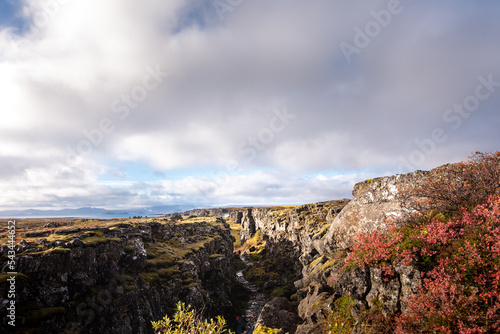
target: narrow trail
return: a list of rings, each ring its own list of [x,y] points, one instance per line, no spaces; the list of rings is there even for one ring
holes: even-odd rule
[[[250,297],[244,316],[247,324],[246,329],[248,333],[252,333],[254,329],[255,323],[262,309],[269,299],[266,295],[259,291],[258,287],[253,284],[245,279],[243,275],[243,270],[239,270],[236,274],[237,278],[235,279],[240,283],[249,291]],[[243,256],[241,256],[241,260],[244,262],[247,268],[254,265]]]

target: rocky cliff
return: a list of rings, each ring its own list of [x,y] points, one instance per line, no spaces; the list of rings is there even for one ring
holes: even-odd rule
[[[28,238],[16,247],[16,269],[17,319],[16,328],[18,333],[152,333],[151,321],[160,319],[168,312],[172,311],[178,301],[184,301],[196,308],[205,311],[207,315],[228,314],[231,310],[231,280],[234,276],[233,261],[233,239],[230,234],[229,226],[220,219],[207,218],[176,222],[164,220],[129,224],[123,223],[92,227],[72,227],[60,229],[46,236],[44,231],[34,238]],[[3,327],[7,329],[6,306],[7,296],[3,295],[0,313]],[[0,266],[6,272],[7,249],[4,245]],[[4,274],[0,283],[0,291],[7,291],[8,283]]]
[[[184,215],[188,216],[205,217],[227,217],[232,214],[235,213],[239,212],[243,209],[239,208],[235,208],[230,207],[226,208],[208,208],[194,209],[184,212]],[[167,217],[169,216],[171,215],[167,215]]]
[[[370,232],[380,228],[385,228],[385,223],[389,220],[397,219],[404,215],[410,213],[406,207],[402,207],[401,202],[397,197],[399,190],[412,188],[421,183],[427,176],[429,172],[421,171],[417,171],[412,173],[372,179],[359,183],[355,185],[352,193],[354,197],[332,222],[331,226],[323,241],[324,245],[324,251],[342,249],[346,249],[351,246],[354,235],[360,231]]]
[[[358,268],[340,272],[357,232],[383,229],[388,219],[401,217],[409,212],[397,197],[399,191],[416,185],[427,177],[425,171],[368,180],[355,185],[352,200],[331,201],[298,206],[250,208],[199,209],[186,212],[183,219],[179,214],[162,219],[129,223],[112,223],[90,227],[85,224],[26,234],[25,240],[16,246],[18,275],[16,279],[18,332],[49,333],[152,333],[150,321],[159,319],[171,312],[178,301],[183,301],[211,316],[219,315],[233,316],[234,307],[231,300],[234,272],[233,240],[229,226],[221,217],[228,217],[241,226],[240,239],[244,242],[258,237],[259,241],[247,254],[256,262],[246,274],[274,299],[267,305],[258,320],[258,325],[282,328],[290,333],[323,333],[324,322],[331,305],[345,296],[353,299],[352,316],[362,325],[365,310],[376,309],[386,313],[405,308],[404,299],[420,285],[420,272],[414,267],[398,266],[393,277],[386,281],[378,268]],[[6,272],[8,248],[3,247],[3,256],[0,261],[2,271]],[[5,326],[7,298],[3,295],[0,313]],[[0,277],[0,289],[7,290],[6,274]]]
[[[356,301],[352,312],[355,319],[361,324],[363,312],[370,309],[381,309],[383,313],[392,312],[404,308],[404,299],[420,285],[420,274],[416,268],[399,266],[394,276],[388,281],[382,280],[380,269],[370,268],[358,268],[345,272],[340,271],[351,246],[356,233],[362,231],[372,231],[385,228],[387,220],[401,217],[409,212],[401,203],[397,196],[399,189],[408,189],[422,182],[427,176],[426,172],[417,171],[412,173],[368,180],[355,185],[352,200],[324,202],[295,207],[265,208],[249,208],[232,215],[242,226],[241,236],[242,242],[250,239],[259,229],[268,242],[266,247],[274,251],[264,253],[272,259],[277,254],[285,252],[297,263],[301,265],[301,275],[297,276],[295,281],[297,310],[301,320],[296,333],[323,333],[325,319],[329,306],[342,296],[348,296]],[[294,250],[290,252],[290,242]],[[272,324],[261,323],[267,327]]]

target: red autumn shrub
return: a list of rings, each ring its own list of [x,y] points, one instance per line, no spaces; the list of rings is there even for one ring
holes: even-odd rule
[[[363,266],[380,267],[389,277],[393,272],[393,265],[397,263],[418,265],[423,273],[423,280],[420,291],[406,300],[407,312],[396,315],[397,333],[431,332],[436,333],[496,333],[500,331],[500,196],[496,195],[490,197],[485,204],[478,205],[471,210],[463,209],[454,217],[448,218],[439,214],[417,219],[409,226],[397,226],[393,224],[386,232],[377,232],[359,235],[346,262],[346,266],[359,265]]]
[[[424,213],[430,210],[437,210],[441,212],[457,212],[461,207],[472,208],[479,204],[485,203],[486,199],[491,195],[500,193],[500,151],[493,153],[485,153],[477,152],[467,161],[446,165],[433,169],[429,174],[429,176],[423,183],[416,186],[410,185],[405,189],[400,189],[400,198],[403,203],[420,212]]]

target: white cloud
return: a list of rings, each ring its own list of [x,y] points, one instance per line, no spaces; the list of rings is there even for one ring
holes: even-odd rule
[[[34,28],[21,34],[10,28],[0,30],[0,182],[5,190],[0,197],[0,206],[76,206],[101,202],[108,205],[198,201],[199,188],[210,194],[210,200],[202,203],[305,201],[350,193],[337,179],[303,177],[326,170],[346,176],[363,178],[362,170],[398,171],[400,156],[407,157],[418,147],[415,142],[428,138],[435,127],[444,128],[449,139],[434,150],[417,168],[430,168],[442,163],[464,159],[471,151],[498,149],[491,143],[498,143],[498,92],[485,102],[457,131],[451,130],[442,117],[445,110],[475,91],[478,76],[492,74],[500,82],[500,48],[496,42],[500,24],[497,19],[500,6],[493,2],[479,6],[462,1],[447,1],[440,3],[402,1],[403,10],[348,64],[338,45],[342,42],[353,43],[356,26],[363,28],[373,17],[371,10],[380,11],[387,7],[387,0],[360,4],[322,0],[308,1],[246,1],[220,20],[210,1],[197,1],[70,0],[50,11],[44,1],[25,0],[23,16]],[[124,120],[111,110],[113,101],[123,98],[144,81],[148,66],[170,71],[171,75],[134,107]],[[121,185],[102,181],[109,168],[122,161],[147,163],[152,170],[165,172],[167,181],[149,184],[126,178]],[[298,116],[268,142],[251,147],[251,140],[270,127],[274,108],[284,106]],[[103,119],[110,119],[113,129],[73,164],[68,164],[68,147],[75,151],[89,140],[84,133],[98,129]],[[216,186],[210,176],[215,168],[225,173],[228,162],[239,165],[226,188]],[[181,168],[198,170],[194,177],[168,181],[169,170]],[[113,174],[127,178],[126,174],[116,170]]]

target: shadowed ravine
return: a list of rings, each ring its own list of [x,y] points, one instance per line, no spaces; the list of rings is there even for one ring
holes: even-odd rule
[[[237,281],[243,285],[245,289],[249,290],[250,299],[245,310],[245,314],[244,316],[247,324],[246,329],[250,334],[254,329],[255,323],[262,309],[268,300],[267,296],[261,292],[259,290],[255,285],[245,279],[243,275],[243,269],[236,272]],[[241,260],[244,262],[247,267],[254,265],[243,256],[240,256]]]

